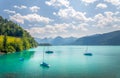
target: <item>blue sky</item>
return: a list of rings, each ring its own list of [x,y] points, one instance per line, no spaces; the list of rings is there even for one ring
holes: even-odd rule
[[[80,37],[90,35],[97,34],[114,31],[116,30],[120,30],[120,0],[13,0],[0,0],[0,15],[4,17],[17,23],[26,30],[34,37],[40,38],[49,37],[54,37],[58,36],[67,37],[73,36],[74,37]]]

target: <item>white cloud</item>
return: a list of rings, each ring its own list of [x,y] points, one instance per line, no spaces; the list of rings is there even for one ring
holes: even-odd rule
[[[29,8],[32,12],[39,12],[37,11],[41,8],[37,6],[33,6]]]
[[[70,19],[81,22],[89,22],[87,21],[91,20],[91,18],[87,18],[86,15],[85,11],[84,13],[82,12],[77,11],[72,8],[73,7],[67,7],[69,8],[61,9],[57,12],[59,13],[55,13],[54,11],[54,15],[56,15],[60,17],[61,18],[69,20]]]
[[[119,8],[120,10],[120,0],[103,0],[106,2],[111,3],[111,4],[116,6],[118,10]]]
[[[119,30],[120,30],[120,25],[115,25],[117,24],[113,25],[113,28],[115,28]]]
[[[93,30],[97,28],[97,29],[102,30],[106,28],[107,26],[107,28],[111,27],[109,28],[113,27],[113,29],[118,29],[120,28],[119,24],[120,26],[120,18],[119,16],[120,12],[111,12],[107,11],[109,12],[105,12],[102,14],[100,13],[96,15],[93,18],[92,16],[90,21],[89,19],[90,22],[84,22],[84,21],[82,22],[76,21],[73,19],[71,20],[74,20],[70,23],[53,24],[49,24],[45,26],[39,27],[40,26],[34,27],[36,26],[31,26],[32,28],[26,30],[29,31],[32,36],[41,38],[48,37],[55,37],[57,36],[68,37],[72,36],[77,37],[86,36],[84,35],[93,33],[92,30]],[[67,17],[63,15],[63,18],[69,18]],[[96,32],[98,31],[95,30],[96,33],[98,33],[101,31]],[[71,16],[73,15],[70,12]],[[71,18],[73,17],[68,16]],[[90,32],[92,33],[89,33]]]
[[[102,14],[100,13],[96,15],[93,17],[88,17],[86,16],[86,12],[83,12],[77,11],[72,7],[68,6],[70,7],[62,8],[60,8],[58,12],[53,12],[53,15],[55,15],[59,17],[60,17],[60,19],[64,21],[64,22],[65,23],[59,24],[48,25],[41,27],[35,27],[31,28],[28,30],[31,34],[32,35],[35,37],[39,37],[38,36],[42,38],[45,37],[53,37],[60,36],[65,37],[74,36],[79,37],[85,35],[84,33],[86,33],[86,31],[91,32],[93,32],[89,30],[89,28],[94,30],[94,28],[95,28],[103,30],[103,28],[110,27],[116,28],[118,27],[119,29],[120,22],[119,24],[120,20],[119,13],[120,15],[120,12],[119,11],[115,12],[105,12]],[[99,4],[99,8],[103,8],[104,7],[105,9],[105,6],[102,6],[105,4]],[[69,23],[67,23],[65,22],[66,20],[70,20]],[[95,32],[97,32],[96,29]],[[82,34],[79,33],[81,32]],[[89,34],[88,32],[87,34]]]
[[[3,11],[9,14],[15,14],[17,12],[10,10],[6,9]]]
[[[103,9],[107,8],[107,5],[102,3],[99,3],[96,7],[96,8],[100,8]]]
[[[69,3],[70,4],[68,0],[52,0],[44,2],[49,6],[60,7],[64,7],[62,6],[66,7],[69,7]]]
[[[74,29],[78,31],[88,31],[87,27],[85,27],[89,25],[86,23],[80,23],[82,24],[78,24],[78,26],[75,26],[74,24],[73,29]]]
[[[10,20],[14,21],[18,23],[24,24],[24,19],[22,15],[18,13],[12,16],[10,16]]]
[[[27,7],[28,6],[22,5],[20,6],[14,5],[14,8],[21,9],[26,9]]]
[[[109,27],[116,24],[120,22],[120,17],[118,17],[116,16],[120,13],[116,12],[114,13],[112,12],[104,12],[104,14],[99,14],[95,15],[94,19],[93,17],[94,23],[92,24],[96,27],[98,27],[103,28],[107,26],[108,27]]]
[[[44,26],[38,23],[35,24],[35,23],[27,25],[30,27],[41,27]]]
[[[48,37],[55,37],[59,35],[59,36],[66,37],[73,36],[77,36],[80,34],[75,32],[79,32],[82,31],[83,32],[89,30],[86,28],[87,24],[83,23],[84,24],[80,24],[76,26],[76,25],[72,23],[66,24],[68,23],[63,23],[61,24],[47,25],[43,27],[33,27],[29,29],[27,29],[28,33],[29,31],[31,35],[35,37],[39,37],[38,36],[41,38]]]
[[[104,0],[104,1],[112,4],[116,6],[120,6],[120,0]]]
[[[120,12],[119,11],[118,11],[113,14],[118,15],[120,14]]]
[[[46,17],[41,16],[35,13],[33,14],[29,14],[25,16],[23,16],[25,20],[28,20],[30,22],[41,22],[48,23],[52,21],[52,20]]]
[[[88,4],[96,2],[98,0],[81,0],[85,3]]]
[[[12,16],[10,16],[10,19],[19,23],[25,24],[24,23],[25,20],[31,22],[39,22],[48,23],[52,21],[54,21],[49,18],[41,16],[35,13],[33,14],[22,15],[18,13]]]

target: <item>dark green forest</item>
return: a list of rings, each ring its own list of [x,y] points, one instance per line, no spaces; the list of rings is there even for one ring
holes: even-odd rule
[[[2,18],[2,16],[0,16],[0,52],[8,53],[9,52],[18,52],[24,50],[26,50],[30,48],[36,47],[38,44],[30,34],[25,30],[17,24],[9,20]]]

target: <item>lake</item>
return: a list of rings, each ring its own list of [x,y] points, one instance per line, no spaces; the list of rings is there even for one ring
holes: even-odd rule
[[[13,53],[5,55],[0,55],[0,78],[120,78],[120,46],[88,46],[88,52],[94,53],[93,54],[93,56],[86,56],[82,55],[85,53],[87,47],[85,46],[51,46],[50,45],[49,50],[51,50],[55,52],[52,54],[45,54],[45,56],[44,61],[49,64],[50,64],[50,68],[44,68],[40,66],[41,61],[42,63],[43,55],[43,49],[46,48],[46,51],[48,47],[40,46],[39,47],[27,50],[27,51]],[[24,61],[20,61],[19,58],[22,58],[20,57],[24,58]]]

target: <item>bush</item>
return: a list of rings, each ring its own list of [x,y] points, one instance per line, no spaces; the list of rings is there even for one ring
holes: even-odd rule
[[[7,52],[16,52],[15,48],[12,46],[8,46],[7,48]]]

